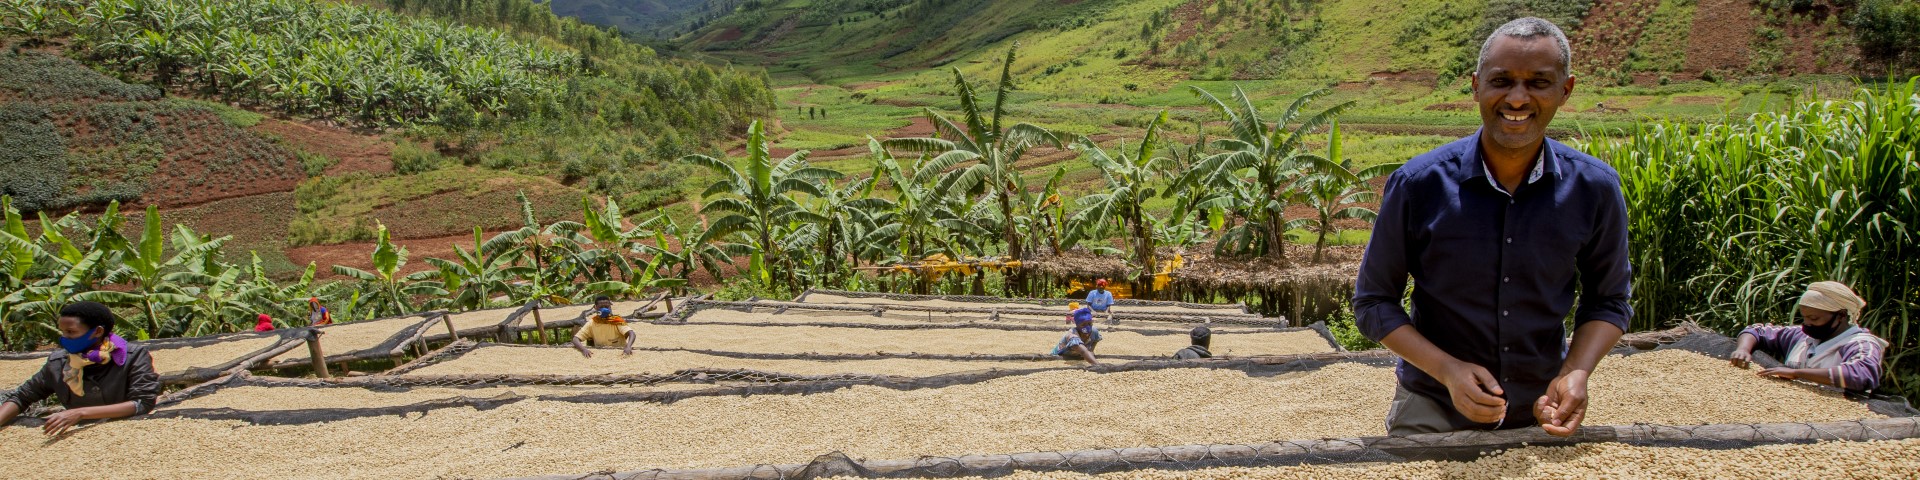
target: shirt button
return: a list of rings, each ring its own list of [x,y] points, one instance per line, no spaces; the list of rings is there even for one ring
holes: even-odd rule
[[[1513,241],[1512,237],[1508,237],[1505,239],[1505,243],[1511,244]]]
[[[1502,347],[1502,351],[1510,351],[1511,349],[1511,347]]]
[[[1508,316],[1510,315],[1510,311],[1506,310],[1503,310],[1502,312],[1502,316]]]
[[[1502,282],[1503,283],[1509,283],[1510,279],[1510,277],[1503,277]]]

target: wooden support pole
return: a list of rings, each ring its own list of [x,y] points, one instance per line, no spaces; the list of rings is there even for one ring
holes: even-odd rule
[[[425,356],[430,350],[425,339],[425,332],[426,326],[421,326],[419,331],[415,332],[416,347],[418,351],[418,356]]]
[[[308,329],[306,340],[309,352],[310,360],[313,370],[318,377],[323,378],[331,378],[329,369],[326,363],[324,352],[320,340],[320,336],[324,333],[317,329]]]
[[[460,339],[458,333],[451,320],[451,315],[442,315],[441,318],[448,332],[451,341],[456,341]]]
[[[534,319],[538,333],[538,339],[542,345],[548,344],[548,339],[545,324],[541,315],[540,310],[539,300],[532,300],[532,306],[530,312]]]

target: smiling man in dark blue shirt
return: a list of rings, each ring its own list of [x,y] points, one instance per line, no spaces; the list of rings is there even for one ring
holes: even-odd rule
[[[1528,17],[1504,25],[1484,42],[1472,87],[1484,125],[1477,133],[1414,158],[1390,177],[1357,282],[1353,305],[1359,330],[1404,358],[1398,368],[1399,387],[1387,423],[1393,435],[1540,425],[1548,434],[1571,436],[1585,416],[1588,376],[1626,329],[1631,315],[1626,213],[1618,173],[1603,162],[1544,136],[1549,122],[1573,91],[1569,47],[1563,33],[1549,21]],[[1411,315],[1401,304],[1409,276],[1414,280]],[[1575,329],[1568,343],[1564,323],[1571,311]]]

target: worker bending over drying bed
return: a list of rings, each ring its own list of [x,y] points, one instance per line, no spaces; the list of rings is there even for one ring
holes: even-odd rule
[[[1051,354],[1067,359],[1084,359],[1091,365],[1099,365],[1093,351],[1102,338],[1095,326],[1091,309],[1082,306],[1076,302],[1069,305],[1071,312],[1068,320],[1072,326],[1070,330],[1056,346]]]
[[[1770,355],[1783,360],[1783,366],[1758,371],[1761,376],[1791,380],[1804,380],[1853,392],[1867,392],[1879,385],[1884,352],[1889,343],[1854,323],[1864,307],[1864,300],[1845,285],[1837,282],[1813,282],[1798,303],[1799,326],[1751,325],[1738,335],[1738,345],[1729,358],[1734,366],[1745,368],[1751,360],[1751,352],[1757,347]]]
[[[107,306],[93,302],[77,302],[61,309],[57,323],[61,351],[56,351],[39,372],[17,388],[10,397],[0,401],[0,427],[10,423],[28,407],[50,396],[55,396],[65,409],[46,418],[41,430],[48,435],[59,435],[83,420],[113,419],[145,414],[152,411],[161,386],[146,347],[132,344],[112,331],[118,320]]]
[[[572,346],[587,358],[592,358],[592,353],[587,347],[586,343],[596,347],[609,347],[620,344],[624,340],[623,356],[630,356],[638,334],[626,325],[626,320],[611,311],[612,301],[608,296],[596,296],[594,309],[583,312],[582,316],[588,317],[588,321],[579,328],[572,340]]]
[[[1211,358],[1211,354],[1209,349],[1211,332],[1209,328],[1203,326],[1192,329],[1190,333],[1191,345],[1178,351],[1174,355],[1175,360],[1190,360]]]

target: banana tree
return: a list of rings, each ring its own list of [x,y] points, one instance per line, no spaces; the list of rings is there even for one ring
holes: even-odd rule
[[[514,280],[527,277],[535,272],[534,267],[511,265],[520,256],[522,248],[511,241],[483,241],[483,231],[475,226],[473,251],[456,244],[456,260],[449,260],[429,257],[425,260],[437,268],[444,288],[454,293],[446,306],[460,310],[475,310],[489,308],[494,292],[510,293]]]
[[[1025,257],[1025,251],[1014,219],[1017,199],[1022,192],[1019,188],[1019,161],[1029,149],[1041,146],[1061,147],[1062,143],[1055,134],[1042,127],[1023,122],[1002,128],[1002,118],[1008,98],[1013,88],[1011,70],[1016,51],[1011,47],[1007,52],[991,111],[982,107],[972,86],[956,67],[953,71],[964,127],[929,107],[924,112],[936,131],[937,138],[891,139],[883,142],[886,147],[921,152],[960,156],[959,161],[973,160],[977,163],[954,172],[942,181],[943,190],[970,191],[976,185],[985,185],[999,210],[998,234],[1010,257],[1017,260]]]
[[[697,154],[685,156],[682,160],[708,169],[722,177],[703,192],[702,199],[709,199],[724,194],[728,196],[709,201],[703,205],[700,212],[725,214],[712,223],[698,241],[704,243],[736,235],[746,238],[753,250],[749,266],[753,276],[763,284],[769,284],[775,275],[768,263],[769,258],[783,258],[779,250],[776,236],[791,216],[803,210],[791,193],[803,193],[817,197],[826,195],[816,181],[842,178],[842,173],[828,169],[813,167],[806,162],[808,151],[798,151],[776,162],[772,160],[762,124],[756,121],[750,124],[745,172],[741,171],[728,162]]]
[[[431,280],[437,275],[436,271],[423,271],[408,275],[400,275],[399,271],[407,264],[406,248],[393,245],[388,230],[383,224],[377,224],[377,244],[370,257],[373,272],[336,264],[332,268],[335,273],[358,280],[370,287],[365,291],[371,298],[363,300],[370,303],[367,318],[377,318],[385,315],[402,315],[415,312],[410,300],[415,296],[445,296],[449,293]],[[357,293],[353,303],[362,301]]]
[[[1159,129],[1168,117],[1164,109],[1147,127],[1145,136],[1135,151],[1128,153],[1123,141],[1118,154],[1109,154],[1084,136],[1079,139],[1076,148],[1084,153],[1095,167],[1100,170],[1106,182],[1106,191],[1081,197],[1077,203],[1084,208],[1077,214],[1082,222],[1118,222],[1127,229],[1136,266],[1144,274],[1152,274],[1156,269],[1154,225],[1142,206],[1146,200],[1159,194],[1159,189],[1154,186],[1172,161],[1157,155]]]
[[[29,322],[22,333],[25,338],[51,338],[59,333],[53,321],[61,308],[73,302],[89,301],[122,306],[138,304],[142,299],[136,295],[123,292],[93,290],[96,279],[91,273],[108,253],[102,250],[94,250],[82,257],[80,261],[69,263],[56,261],[46,266],[51,277],[11,292],[0,299],[0,305],[9,305],[13,315],[48,319],[43,322]],[[143,330],[135,333],[138,339],[148,338]]]
[[[1285,262],[1285,233],[1288,227],[1283,211],[1299,189],[1298,181],[1306,174],[1331,170],[1339,166],[1325,158],[1309,153],[1303,142],[1308,133],[1332,120],[1354,104],[1351,100],[1310,116],[1303,116],[1307,104],[1330,93],[1332,89],[1324,88],[1301,95],[1271,124],[1265,121],[1242,89],[1235,87],[1232,96],[1237,105],[1230,105],[1197,86],[1191,90],[1201,97],[1229,123],[1232,137],[1214,141],[1212,147],[1220,152],[1204,158],[1175,182],[1175,189],[1191,188],[1203,182],[1223,182],[1234,178],[1240,182],[1209,185],[1252,194],[1236,207],[1245,222],[1224,232],[1216,250],[1226,254],[1261,255]]]
[[[850,239],[851,230],[863,222],[871,225],[873,216],[893,207],[893,202],[883,198],[871,197],[878,178],[868,177],[840,186],[830,180],[825,182],[821,189],[823,195],[805,204],[806,208],[796,213],[795,218],[812,224],[818,232],[816,241],[821,253],[820,275],[823,282],[833,282],[835,276],[841,273],[840,259],[842,254],[853,251],[857,248]]]
[[[1308,175],[1302,182],[1300,197],[1303,202],[1315,210],[1316,218],[1307,220],[1306,227],[1316,232],[1315,252],[1311,262],[1317,263],[1321,262],[1328,235],[1337,233],[1335,219],[1351,219],[1372,222],[1378,213],[1357,204],[1379,201],[1379,194],[1373,191],[1367,181],[1393,172],[1404,164],[1395,163],[1372,166],[1357,172],[1351,171],[1352,163],[1342,159],[1342,144],[1339,126],[1337,122],[1330,125],[1327,159],[1339,166]]]
[[[144,220],[145,226],[138,244],[118,239],[107,240],[107,244],[119,246],[117,259],[130,275],[130,280],[137,284],[133,295],[138,297],[141,310],[147,321],[147,334],[157,336],[162,335],[163,329],[161,313],[170,305],[181,305],[195,302],[195,297],[178,292],[165,277],[170,269],[189,265],[204,266],[209,256],[218,252],[231,237],[223,237],[202,242],[189,231],[184,231],[184,239],[198,242],[184,245],[176,241],[174,255],[166,256],[161,218],[156,206],[148,205]],[[114,229],[106,228],[101,233],[111,239],[120,235]]]

